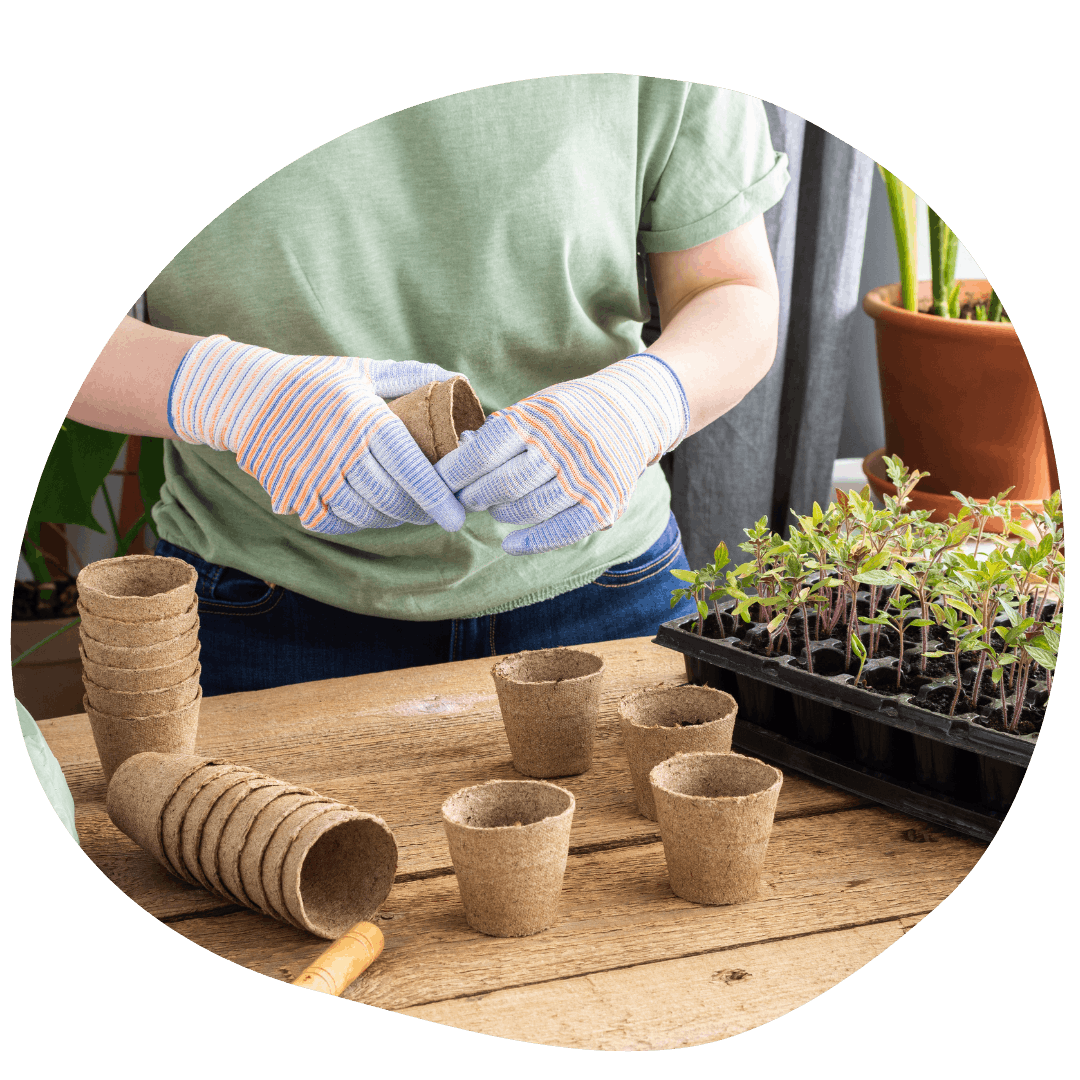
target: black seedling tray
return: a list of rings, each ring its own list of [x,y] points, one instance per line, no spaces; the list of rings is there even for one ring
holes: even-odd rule
[[[823,675],[806,672],[791,655],[761,656],[735,645],[739,638],[716,639],[700,636],[683,626],[694,626],[696,619],[667,622],[659,628],[654,642],[684,654],[688,682],[714,686],[731,694],[740,705],[733,738],[734,746],[894,809],[985,841],[994,836],[1019,787],[1038,736],[1020,736],[988,729],[966,715],[949,717],[916,705],[911,694],[887,696],[854,686],[851,674]]]

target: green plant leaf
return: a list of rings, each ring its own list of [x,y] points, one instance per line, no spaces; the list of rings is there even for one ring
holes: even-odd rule
[[[160,438],[143,436],[141,440],[141,446],[138,465],[138,481],[146,518],[145,524],[154,529],[151,513],[153,506],[159,501],[161,488],[165,481],[163,454],[164,439]]]
[[[93,516],[91,508],[97,491],[112,468],[127,436],[86,426],[70,420],[65,420],[56,438],[38,485],[28,521],[32,524],[43,522],[80,525],[98,532],[106,532]]]
[[[894,175],[879,164],[878,168],[886,187],[897,249],[900,271],[902,304],[908,311],[917,311],[917,237],[915,193]]]
[[[871,570],[860,574],[854,575],[854,580],[861,583],[877,586],[896,586],[898,578],[882,570]]]
[[[1008,523],[1008,529],[1009,533],[1020,537],[1033,546],[1038,543],[1038,538],[1034,533],[1029,530],[1024,528],[1015,521],[1010,520]]]
[[[1054,653],[1046,649],[1028,643],[1023,647],[1030,657],[1038,664],[1045,669],[1054,670],[1056,666],[1056,657]]]
[[[690,571],[679,569],[674,569],[669,572],[678,579],[689,583],[696,584],[697,579],[697,575]]]

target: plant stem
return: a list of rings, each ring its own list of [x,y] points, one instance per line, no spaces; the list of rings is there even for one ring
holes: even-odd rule
[[[31,539],[28,532],[24,532],[24,543],[28,543],[34,550],[40,558],[57,566],[64,575],[68,574],[67,567],[53,555],[43,549]],[[42,582],[38,584],[47,584],[50,582]]]
[[[811,647],[809,632],[807,607],[804,603],[800,609],[803,615],[804,638],[807,655],[807,669],[808,673],[813,674],[813,657]]]
[[[12,668],[26,657],[47,643],[81,622],[81,617],[77,617],[64,626],[37,643],[26,650],[11,662]]]
[[[904,636],[903,612],[900,612],[897,621],[897,625],[899,636],[899,647],[896,684],[898,691],[901,683],[902,665],[905,645]]]
[[[1015,693],[1015,699],[1013,721],[1010,731],[1017,731],[1025,701],[1031,666],[1030,656],[1021,661],[1024,669]]]
[[[934,210],[928,206],[930,234],[930,248],[932,283],[932,312],[937,316],[946,318],[950,316],[948,300],[951,284],[947,269],[949,236],[951,231]]]
[[[893,174],[879,165],[879,171],[886,186],[897,249],[900,273],[901,295],[903,307],[910,311],[917,311],[917,258],[915,218],[915,193]]]
[[[119,546],[122,537],[120,535],[120,523],[116,518],[116,512],[113,508],[112,500],[109,496],[109,489],[106,483],[102,480],[101,489],[101,493],[105,499],[105,508],[109,513],[109,521],[112,526],[113,538]]]
[[[962,685],[960,667],[960,653],[959,642],[954,649],[954,668],[955,672],[956,688],[949,712],[950,717],[954,716],[955,712],[962,690]]]
[[[66,548],[80,570],[84,569],[84,564],[81,559],[77,550],[67,536],[65,531],[55,524],[51,522],[43,522],[42,524],[46,525],[60,536],[64,543]]]

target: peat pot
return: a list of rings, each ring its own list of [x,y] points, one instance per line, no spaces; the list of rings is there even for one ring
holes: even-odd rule
[[[535,935],[555,923],[567,859],[575,799],[568,790],[546,782],[532,780],[510,781],[494,780],[459,790],[442,804],[442,818],[467,923],[476,931],[495,937],[520,937]]]
[[[734,753],[697,752],[677,754],[654,767],[649,773],[672,891],[682,898],[698,904],[719,905],[739,903],[756,897],[783,777],[781,771],[757,759]]]
[[[578,775],[587,771],[591,765],[605,661],[598,655],[577,648],[552,648],[518,653],[501,659],[492,670],[504,727],[516,771],[528,777],[549,778]]]
[[[732,733],[738,707],[731,694],[705,686],[687,686],[646,688],[622,698],[619,703],[621,734],[629,765],[639,812],[651,820],[656,820],[656,807],[649,776],[652,768],[677,753],[700,751],[728,752],[731,748]]]

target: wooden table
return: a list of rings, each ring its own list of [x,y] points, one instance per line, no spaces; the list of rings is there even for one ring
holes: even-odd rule
[[[472,931],[465,922],[440,818],[440,803],[457,788],[491,778],[515,778],[486,659],[349,678],[207,699],[202,706],[198,750],[234,760],[378,814],[391,825],[400,849],[395,885],[377,918],[387,938],[383,957],[346,991],[345,997],[456,1027],[532,1042],[601,1049],[647,1049],[691,1045],[728,1037],[780,1016],[831,987],[893,943],[955,888],[985,850],[978,842],[943,832],[792,773],[785,776],[758,899],[730,907],[700,907],[676,898],[669,888],[658,827],[638,814],[617,727],[616,700],[634,688],[684,682],[682,657],[642,638],[593,645],[606,659],[607,673],[593,767],[587,774],[561,781],[577,799],[558,925],[530,939],[490,939]],[[273,978],[290,981],[327,943],[179,882],[112,825],[104,811],[105,786],[85,715],[40,723],[72,786],[82,849],[117,886],[162,921],[207,949]]]

